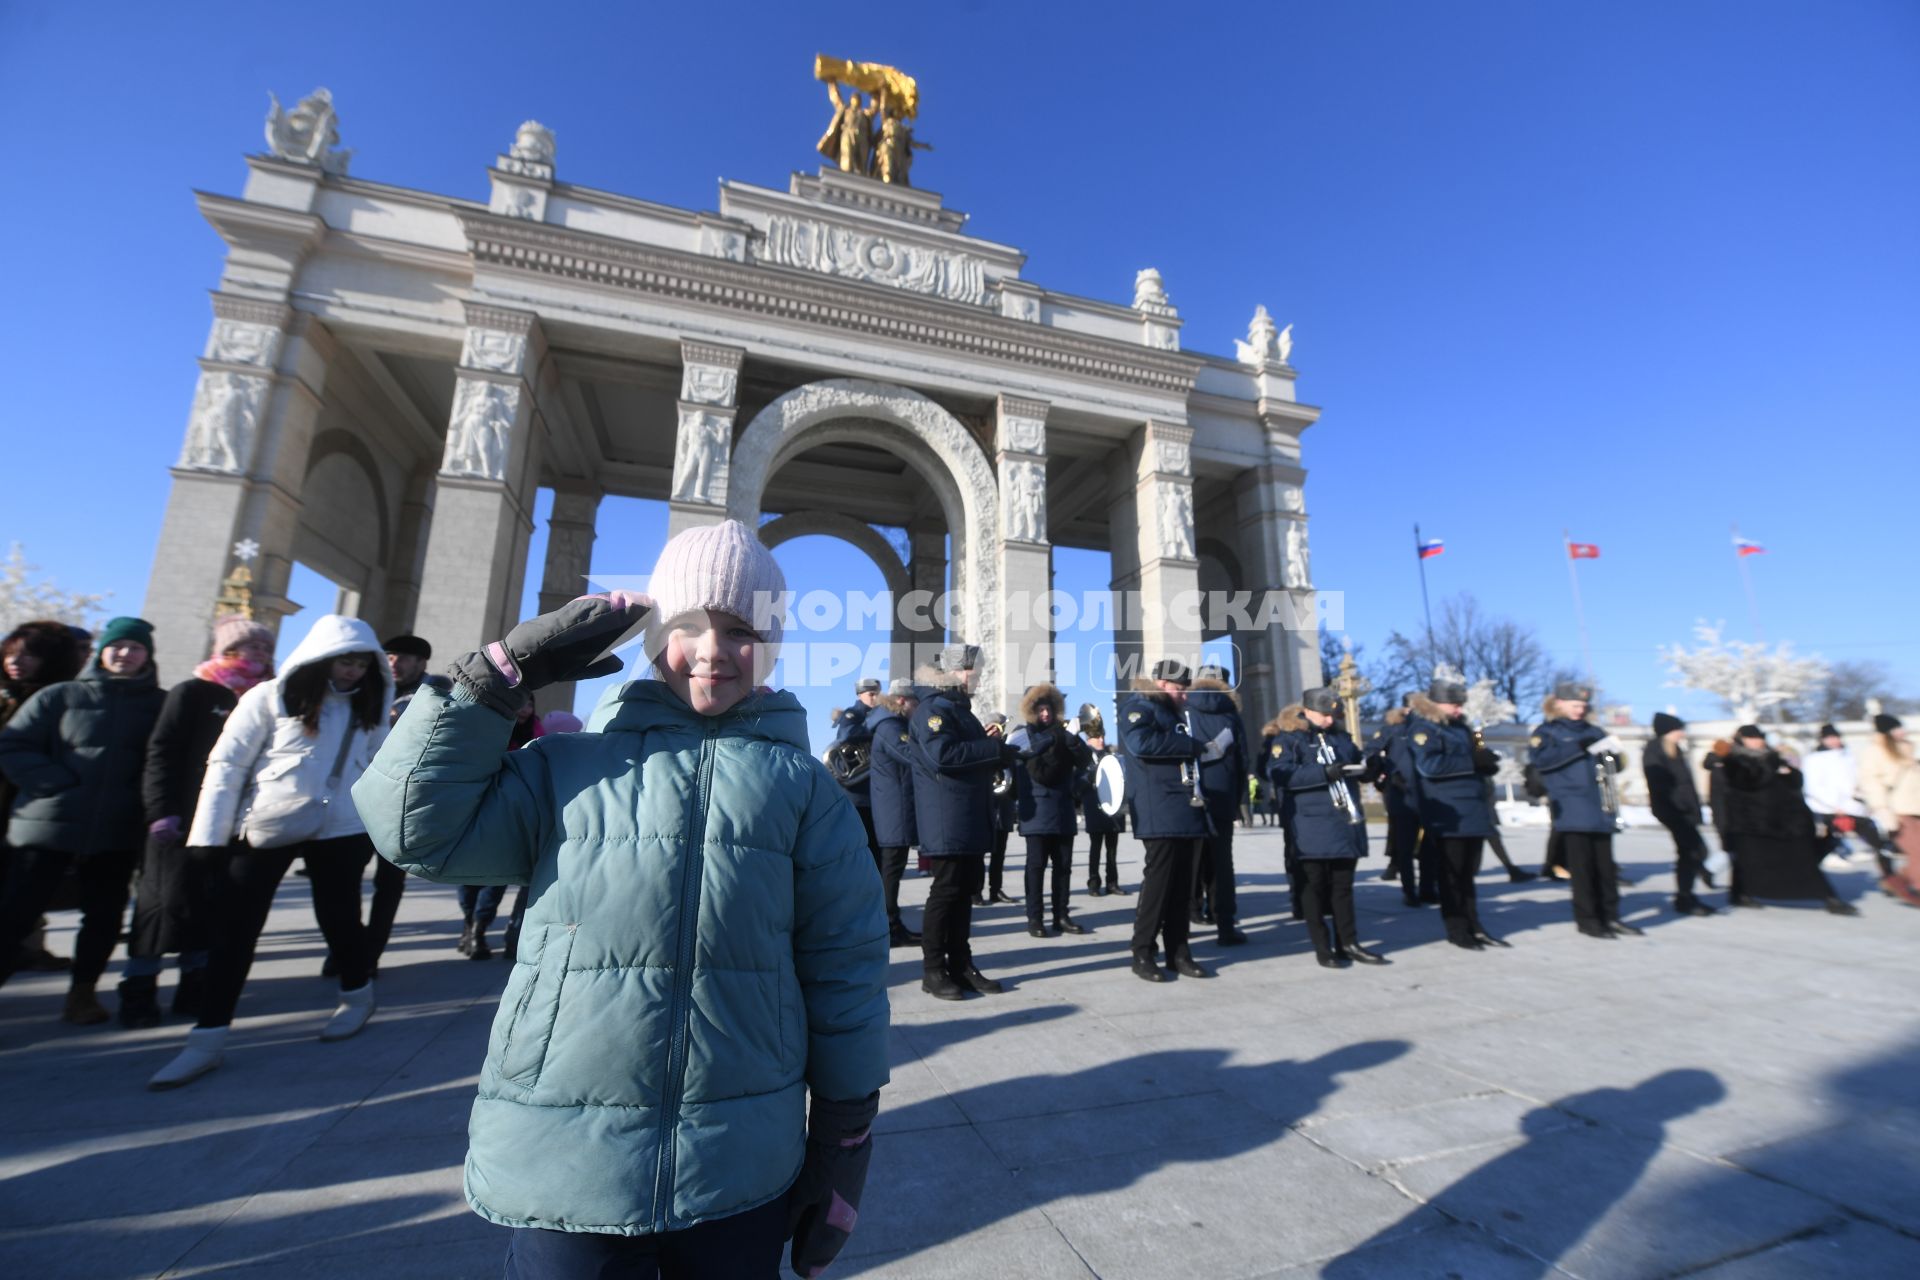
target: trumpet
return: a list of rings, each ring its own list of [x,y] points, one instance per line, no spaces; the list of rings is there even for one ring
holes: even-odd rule
[[[1206,804],[1201,784],[1201,772],[1199,760],[1190,758],[1181,762],[1180,766],[1182,783],[1189,786],[1191,791],[1189,803],[1192,807],[1203,808]],[[1191,712],[1184,712],[1183,728],[1189,737],[1194,737]]]
[[[1317,759],[1327,774],[1329,796],[1335,810],[1344,816],[1349,825],[1361,825],[1364,821],[1364,815],[1357,806],[1341,771],[1342,767],[1333,748],[1323,733],[1316,733]]]
[[[1621,808],[1621,801],[1614,758],[1610,753],[1602,753],[1596,759],[1596,779],[1599,787],[1602,810],[1610,816],[1617,817]]]

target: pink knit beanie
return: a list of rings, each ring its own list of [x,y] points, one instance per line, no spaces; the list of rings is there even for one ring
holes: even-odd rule
[[[265,645],[270,650],[275,646],[272,632],[262,624],[239,615],[223,615],[215,620],[211,651],[215,657],[245,643],[256,641]]]
[[[648,581],[647,592],[656,601],[657,611],[649,620],[649,630],[656,632],[678,616],[697,611],[724,611],[746,620],[769,646],[780,643],[787,606],[784,573],[756,533],[737,520],[728,520],[683,531],[665,544]]]

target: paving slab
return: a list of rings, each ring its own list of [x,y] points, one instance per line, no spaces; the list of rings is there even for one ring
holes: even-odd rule
[[[1621,860],[1640,881],[1626,897],[1647,938],[1597,944],[1574,933],[1564,885],[1482,876],[1483,916],[1513,947],[1475,954],[1444,945],[1436,912],[1401,905],[1398,888],[1362,871],[1362,932],[1392,955],[1390,967],[1330,972],[1313,965],[1303,925],[1290,919],[1278,831],[1259,827],[1236,837],[1249,946],[1224,951],[1198,930],[1194,949],[1218,976],[1150,986],[1127,970],[1133,896],[1073,899],[1090,936],[1032,940],[1020,906],[978,910],[977,957],[1010,991],[953,1005],[920,994],[917,953],[893,953],[891,1067],[860,1226],[834,1274],[881,1277],[1399,1277],[1758,1277],[1920,1275],[1920,1014],[1910,997],[1920,915],[1836,876],[1863,908],[1858,920],[1778,907],[1694,921],[1667,913],[1670,848],[1662,834],[1622,834]],[[59,1025],[60,975],[19,974],[0,999],[0,1272],[36,1277],[497,1277],[507,1234],[466,1210],[459,1187],[472,1094],[506,966],[460,959],[452,890],[413,884],[382,967],[379,1013],[363,1036],[337,1046],[314,1039],[333,1002],[304,885],[288,884],[277,902],[221,1071],[184,1090],[151,1095],[143,1083],[183,1042],[184,1023],[143,1031]],[[1540,833],[1516,830],[1508,843],[1523,866],[1541,860]],[[1122,880],[1137,889],[1141,848],[1122,841]],[[927,880],[910,876],[902,897],[917,924]],[[55,949],[70,947],[74,915],[53,916]]]

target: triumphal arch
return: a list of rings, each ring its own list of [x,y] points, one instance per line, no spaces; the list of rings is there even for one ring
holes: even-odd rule
[[[731,516],[758,525],[770,545],[801,534],[833,534],[875,561],[893,592],[952,590],[949,615],[893,628],[895,645],[965,640],[985,649],[984,702],[1008,707],[1049,668],[1060,611],[1045,606],[1054,546],[1109,551],[1116,609],[1112,644],[1122,663],[1195,650],[1204,635],[1232,634],[1249,712],[1263,717],[1319,679],[1299,438],[1320,410],[1296,401],[1290,337],[1260,307],[1230,355],[1196,352],[1158,271],[1117,269],[1126,303],[1066,295],[1028,278],[1018,248],[974,236],[941,196],[908,184],[913,100],[867,66],[822,60],[834,119],[819,147],[830,163],[779,188],[723,180],[715,209],[687,210],[562,181],[552,132],[528,121],[486,173],[485,199],[439,195],[352,176],[326,91],[272,113],[239,195],[198,194],[199,209],[228,245],[145,606],[171,653],[204,644],[215,598],[242,556],[261,618],[277,622],[296,559],[347,586],[347,605],[384,634],[411,629],[449,656],[492,638],[517,619],[538,487],[554,494],[539,597],[549,608],[582,590],[604,495],[665,500],[675,530]],[[1183,603],[1199,593],[1250,593],[1254,607],[1218,617]],[[1291,626],[1257,603],[1269,592],[1296,605]]]

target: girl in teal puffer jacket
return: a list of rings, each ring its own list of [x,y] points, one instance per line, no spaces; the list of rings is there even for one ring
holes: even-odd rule
[[[661,1275],[777,1275],[783,1240],[794,1236],[793,1268],[808,1276],[831,1260],[853,1225],[870,1149],[869,1130],[887,1074],[887,929],[878,879],[858,814],[807,745],[804,710],[793,696],[757,688],[779,645],[782,573],[752,531],[733,521],[685,532],[664,547],[646,596],[586,597],[526,623],[455,665],[452,693],[423,687],[352,794],[380,853],[415,875],[445,883],[528,885],[529,903],[514,967],[498,1010],[471,1119],[465,1190],[478,1214],[514,1229],[506,1273],[517,1278],[598,1274],[603,1265],[657,1267]],[[644,614],[654,676],[609,691],[583,734],[552,735],[507,753],[513,713],[535,687],[617,671],[609,652]]]

